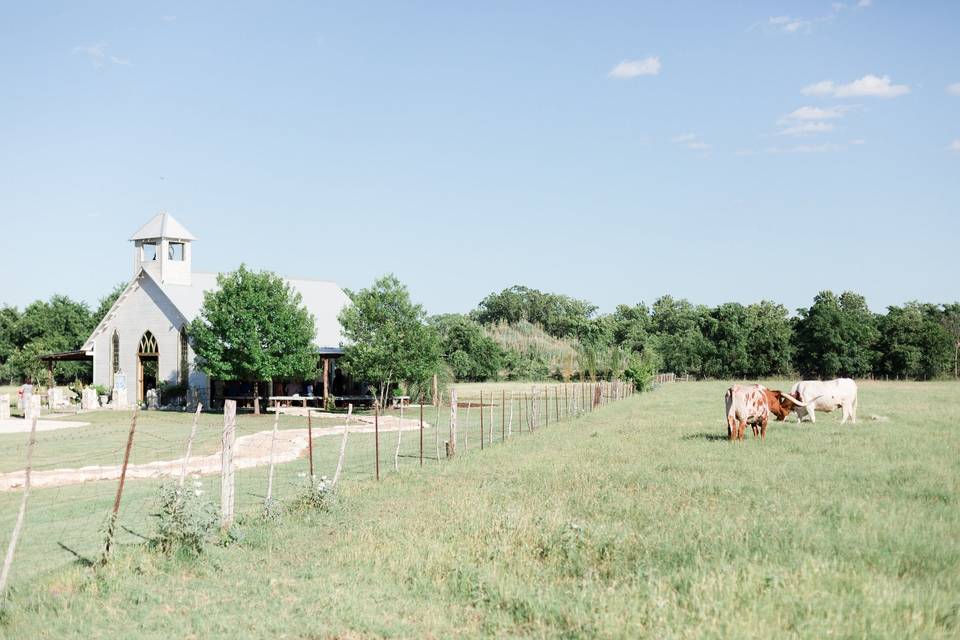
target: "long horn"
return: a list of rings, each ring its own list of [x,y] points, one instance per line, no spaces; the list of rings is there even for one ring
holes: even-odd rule
[[[815,397],[805,402],[802,401],[794,397],[787,393],[783,393],[784,396],[789,399],[795,404],[799,406],[804,407],[818,399],[822,394]]]

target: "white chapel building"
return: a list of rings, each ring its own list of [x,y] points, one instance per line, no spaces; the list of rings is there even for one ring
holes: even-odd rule
[[[187,339],[186,326],[199,314],[205,293],[217,287],[217,274],[192,271],[193,244],[196,237],[168,213],[159,213],[130,237],[134,247],[133,278],[81,348],[84,355],[93,359],[93,382],[114,389],[114,403],[121,406],[143,401],[147,391],[163,383],[183,385],[193,389],[205,406],[233,396],[242,398],[252,390],[237,383],[214,382],[193,366],[194,354]],[[338,285],[330,281],[286,279],[287,284],[302,296],[302,303],[315,319],[315,343],[319,361],[324,359],[326,379],[315,381],[284,381],[299,393],[305,393],[309,384],[324,385],[316,391],[326,390],[333,377],[332,361],[342,353],[343,334],[337,317],[350,300]],[[283,395],[283,382],[275,381],[276,389]]]

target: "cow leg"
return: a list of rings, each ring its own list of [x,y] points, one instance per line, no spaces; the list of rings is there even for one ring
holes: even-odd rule
[[[728,415],[727,419],[728,433],[728,440],[734,441],[737,428],[736,423],[734,417]]]
[[[739,426],[738,437],[740,441],[744,440],[746,424],[746,420],[742,421],[741,422]]]
[[[765,436],[768,424],[768,418],[766,415],[762,420],[760,424],[760,432],[761,440],[765,440]]]

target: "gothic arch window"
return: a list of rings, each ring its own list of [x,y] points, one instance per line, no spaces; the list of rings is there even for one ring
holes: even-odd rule
[[[158,355],[159,351],[156,339],[148,329],[141,338],[138,347],[138,355]]]
[[[185,385],[189,383],[189,345],[186,324],[181,329],[179,334],[180,342],[179,346],[180,348],[180,382]]]
[[[114,376],[119,369],[120,357],[120,339],[118,331],[115,328],[111,340],[111,369],[109,378],[110,380],[111,388],[113,386]]]

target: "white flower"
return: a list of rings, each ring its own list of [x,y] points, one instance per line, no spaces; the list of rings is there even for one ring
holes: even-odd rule
[[[301,479],[306,477],[306,473],[305,472],[302,472],[298,473],[298,478],[302,478]]]
[[[198,489],[194,491],[195,496],[198,497],[202,495],[204,490]]]
[[[203,483],[199,480],[195,480],[193,484],[195,488],[199,488],[202,487]]]

